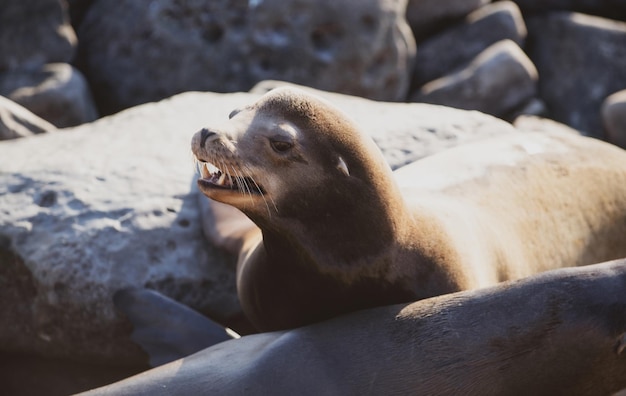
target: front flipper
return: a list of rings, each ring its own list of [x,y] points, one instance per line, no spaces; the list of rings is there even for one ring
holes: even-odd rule
[[[126,289],[116,292],[113,298],[115,307],[129,318],[134,328],[131,339],[141,347],[149,356],[150,365],[155,367],[189,355],[213,345],[234,338],[239,338],[236,334],[192,309],[153,290],[147,289]]]

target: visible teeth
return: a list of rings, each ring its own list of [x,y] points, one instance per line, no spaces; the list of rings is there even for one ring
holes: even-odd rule
[[[211,175],[210,171],[207,168],[204,163],[200,163],[199,171],[200,171],[202,178],[209,178]]]
[[[220,171],[219,170],[219,169],[212,164],[208,162],[205,162],[204,164],[206,169],[209,173],[210,174],[214,174]]]
[[[226,175],[223,173],[221,173],[219,178],[217,182],[218,185],[224,185],[225,179],[226,179]]]

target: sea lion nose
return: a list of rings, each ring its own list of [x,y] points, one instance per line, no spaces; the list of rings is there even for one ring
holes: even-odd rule
[[[203,128],[201,131],[201,147],[204,147],[206,140],[210,137],[216,135],[216,133],[208,130],[207,128]]]

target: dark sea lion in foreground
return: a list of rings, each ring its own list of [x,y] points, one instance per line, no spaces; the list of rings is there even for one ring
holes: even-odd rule
[[[232,113],[225,125],[200,130],[192,139],[192,152],[203,166],[198,188],[209,198],[232,206],[211,203],[215,222],[209,233],[216,243],[238,252],[238,292],[245,314],[259,330],[266,331],[296,327],[362,308],[412,301],[459,290],[473,289],[559,267],[592,264],[626,256],[626,151],[597,140],[564,133],[519,133],[457,147],[413,163],[393,173],[371,138],[365,135],[347,116],[323,100],[290,87],[271,91],[253,105]],[[254,221],[249,222],[237,209]]]
[[[610,395],[626,386],[626,259],[616,262],[550,271],[521,280],[503,283],[490,288],[454,293],[412,303],[365,310],[293,330],[252,335],[219,344],[190,356],[108,386],[92,391],[88,395],[342,395],[569,395]]]

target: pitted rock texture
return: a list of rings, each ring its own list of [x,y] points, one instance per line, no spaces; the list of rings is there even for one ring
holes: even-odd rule
[[[194,99],[168,101],[124,113],[70,130],[3,142],[0,146],[0,233],[2,251],[0,300],[5,304],[0,314],[0,350],[88,360],[95,362],[138,362],[144,355],[128,340],[129,326],[113,308],[111,297],[116,290],[127,287],[146,287],[153,288],[226,322],[240,312],[234,290],[234,275],[227,259],[206,244],[202,236],[195,188],[194,167],[189,151],[190,135],[206,121],[201,108],[190,106]],[[226,113],[238,102],[225,99],[211,103],[212,107]]]
[[[122,0],[112,3],[106,0],[97,0],[88,11],[78,31],[80,42],[80,62],[93,87],[97,101],[104,112],[108,113],[137,104],[160,99],[186,90],[201,90],[224,92],[247,90],[258,81],[273,78],[381,100],[403,100],[407,95],[415,46],[411,32],[404,18],[405,1],[401,0],[367,0],[358,2],[329,0],[315,1],[289,0],[225,0],[208,2],[172,0]]]

